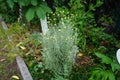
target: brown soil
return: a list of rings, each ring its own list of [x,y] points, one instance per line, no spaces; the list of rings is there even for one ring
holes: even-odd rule
[[[77,56],[76,62],[79,66],[80,67],[90,66],[94,66],[95,65],[92,61],[90,57],[90,56],[83,55],[78,57]]]
[[[7,60],[6,56],[4,56],[0,55],[0,80],[12,80],[12,76],[17,76],[21,79],[20,80],[22,80],[21,77],[21,75],[17,65],[16,60],[15,60],[11,62],[8,58]]]

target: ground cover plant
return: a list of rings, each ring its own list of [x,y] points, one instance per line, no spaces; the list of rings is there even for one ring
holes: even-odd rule
[[[16,42],[20,40],[17,39],[20,32],[21,31],[15,32],[19,29],[19,30],[21,29],[17,27],[19,26],[16,24],[15,23],[14,28],[12,26],[12,30],[10,27],[6,32],[1,26],[0,29],[1,27],[0,32],[0,36],[1,34],[0,41],[0,78],[1,80],[5,80],[14,79],[12,80],[16,79],[14,80],[18,79],[22,79],[19,69],[15,60],[16,54],[17,56],[16,52],[17,54],[16,44],[17,44]],[[11,36],[13,42],[9,41],[8,36]],[[16,36],[16,40],[15,38]]]

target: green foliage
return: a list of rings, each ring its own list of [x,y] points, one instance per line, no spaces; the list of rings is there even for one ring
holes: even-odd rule
[[[116,45],[116,40],[113,36],[108,34],[104,32],[104,28],[98,27],[95,21],[94,15],[93,13],[96,8],[100,6],[103,2],[101,0],[97,0],[95,4],[91,3],[90,5],[87,5],[85,1],[79,0],[72,0],[70,1],[71,9],[72,10],[57,8],[55,13],[48,14],[49,26],[57,26],[57,22],[58,23],[62,20],[69,19],[72,23],[73,21],[74,27],[76,27],[78,32],[77,45],[78,45],[81,52],[86,53],[90,55],[90,53],[92,53],[93,61],[94,59],[93,53],[97,51],[100,52],[101,52],[110,56],[115,56],[113,55],[112,55],[115,50],[114,46]],[[99,75],[98,77],[98,79],[97,80],[101,80],[99,77],[104,76],[104,72],[109,74],[107,75],[106,75],[108,79],[111,78],[110,80],[114,80],[114,76],[116,78],[117,75],[119,75],[117,71],[116,70],[117,70],[118,66],[116,65],[118,65],[115,61],[110,58],[103,55],[99,55],[98,53],[99,58],[103,57],[102,58],[101,66],[97,66],[100,68],[95,71],[95,74],[94,77],[91,78],[90,79],[94,80],[96,80],[96,78],[95,79],[93,78],[97,75]],[[71,77],[76,74],[76,75],[80,77],[77,77],[73,78],[77,80],[81,79],[82,80],[80,76],[84,74],[85,74],[85,69],[84,72],[79,73],[81,72],[79,71],[74,73],[69,77]],[[114,69],[113,66],[110,64],[108,63],[112,63],[112,64],[117,67]],[[88,78],[89,77],[86,77],[82,79],[85,80],[89,79]],[[88,10],[86,10],[86,5],[88,6]],[[103,79],[105,80],[106,78],[104,77]],[[106,53],[109,52],[109,54]],[[99,72],[101,72],[100,75]],[[89,74],[88,71],[87,73]],[[110,77],[112,76],[113,78]],[[119,80],[119,78],[117,79]]]
[[[47,13],[51,12],[50,8],[46,6],[48,5],[44,2],[40,2],[42,3],[37,6],[34,6],[28,9],[28,11],[26,13],[26,18],[29,22],[30,21],[35,17],[35,13],[38,17],[39,18],[44,18],[46,14]]]
[[[26,19],[29,21],[33,19],[35,15],[35,9],[33,8],[29,8],[26,14]]]
[[[101,68],[95,68],[93,72],[92,71],[92,75],[89,80],[115,80],[115,76],[114,73],[109,70],[105,70]]]
[[[115,45],[118,46],[120,45],[116,45],[119,42],[111,35],[107,34],[103,32],[104,30],[103,28],[97,27],[93,13],[97,7],[101,6],[102,2],[101,0],[97,0],[93,5],[92,1],[88,6],[85,0],[70,0],[69,6],[70,5],[71,6],[71,10],[64,8],[57,8],[55,13],[51,13],[47,15],[48,20],[48,24],[50,27],[50,29],[47,34],[42,36],[41,37],[39,33],[32,34],[31,36],[30,35],[31,31],[26,37],[25,34],[26,30],[17,24],[15,24],[6,31],[0,28],[0,41],[2,38],[7,45],[7,49],[11,51],[9,52],[16,53],[22,53],[25,58],[27,64],[32,75],[34,80],[44,79],[45,80],[57,80],[67,80],[65,79],[74,80],[88,80],[90,67],[86,67],[77,69],[78,68],[72,69],[72,67],[75,62],[76,54],[78,50],[76,44],[79,46],[80,52],[89,54],[89,56],[92,52],[92,60],[95,62],[96,66],[94,67],[90,77],[89,80],[120,80],[120,67],[114,58],[113,51],[114,53],[116,49]],[[22,6],[23,19],[24,18],[28,19],[27,20],[32,22],[31,20],[35,21],[36,23],[36,20],[32,20],[38,18],[40,19],[45,17],[46,13],[47,13],[51,12],[50,8],[47,5],[45,1],[41,0],[9,0],[3,1],[5,0],[0,0],[0,14],[6,19],[4,20],[12,21],[12,19],[16,19],[18,17],[15,17],[16,9],[16,7],[18,11],[18,7]],[[112,24],[112,22],[111,18],[107,20],[105,15],[105,17],[101,18],[100,20]],[[55,0],[57,4],[54,4],[58,6],[59,6],[59,1],[61,6],[63,1],[65,0]],[[12,37],[13,41],[12,43],[7,42],[7,41],[8,36]],[[99,58],[95,58],[93,53],[97,51],[100,52],[94,54]],[[42,48],[43,52],[44,53],[40,54],[40,50]],[[21,52],[17,51],[19,48],[22,50]],[[16,49],[16,43],[19,44]],[[43,62],[41,61],[41,57],[43,57]],[[12,17],[8,16],[10,15],[14,15]],[[103,55],[105,54],[109,55],[109,57],[105,55]],[[77,30],[78,34],[75,34]],[[41,45],[41,39],[42,41],[42,47]],[[4,47],[5,47],[6,50],[6,44]],[[104,54],[99,54],[101,53],[105,53]],[[29,36],[31,37],[29,38],[27,37]],[[88,7],[88,9],[85,8]],[[4,45],[3,43],[2,46]]]
[[[3,15],[7,15],[8,10],[9,11],[13,11],[12,10],[15,12],[17,11],[15,10],[17,6],[18,7],[21,6],[25,8],[23,10],[22,8],[23,15],[21,16],[25,16],[25,18],[29,21],[30,21],[36,17],[37,16],[39,18],[44,18],[46,14],[46,13],[51,12],[51,10],[47,5],[45,1],[41,0],[40,1],[36,0],[7,0],[5,1],[1,0],[0,3],[1,4],[0,7],[1,5],[0,12],[1,10],[0,14],[3,16]]]
[[[57,23],[58,25],[59,21],[69,20],[72,22],[73,22],[75,28],[76,26],[78,33],[78,38],[77,42],[81,52],[91,52],[87,49],[87,45],[88,46],[91,46],[97,49],[98,48],[100,49],[102,46],[101,47],[101,42],[104,41],[108,43],[110,45],[115,45],[116,40],[112,35],[106,34],[104,31],[103,33],[104,29],[105,28],[97,27],[96,28],[96,24],[94,19],[94,15],[91,10],[87,12],[83,9],[84,10],[79,9],[81,10],[78,10],[75,8],[76,11],[73,12],[68,10],[69,9],[56,8],[56,12],[54,13],[48,14],[47,16],[48,20],[48,24],[51,28],[51,26],[56,26],[57,28]],[[84,7],[86,6],[81,3]],[[104,49],[106,48],[104,45],[103,47],[105,47]],[[79,4],[78,8],[80,6]],[[92,50],[91,54],[93,52]],[[74,11],[74,8],[73,9]],[[79,14],[80,13],[82,14]],[[89,48],[91,47],[88,47]]]
[[[8,6],[11,8],[13,8],[14,4],[14,0],[7,0]]]
[[[90,66],[79,67],[79,66],[74,65],[74,67],[71,74],[70,75],[69,80],[88,80],[90,72],[90,68],[91,70]]]
[[[45,68],[51,71],[56,75],[54,76],[60,76],[64,78],[67,78],[69,75],[71,71],[73,63],[75,62],[76,52],[77,54],[78,49],[76,45],[77,34],[76,34],[75,30],[72,29],[72,24],[71,24],[68,22],[61,22],[57,28],[52,28],[48,31],[46,35],[43,36],[42,44],[43,48],[43,59],[45,63]]]
[[[111,19],[113,18],[107,15],[104,15],[98,20],[107,24],[113,25],[114,23],[115,22]]]
[[[54,0],[55,5],[54,3],[54,5],[58,7],[59,6],[64,7],[65,5],[64,4],[65,0]]]
[[[14,10],[10,9],[10,7],[8,5],[8,1],[11,1],[9,0],[5,0],[7,1],[1,0],[0,1],[0,16],[2,16],[5,20],[5,21],[10,23],[15,21],[16,18],[17,20],[17,16]],[[15,15],[16,15],[16,16],[15,17]]]
[[[37,62],[35,59],[33,54],[29,54],[31,55],[26,56],[26,58],[24,58],[27,63],[31,74],[34,80],[44,79],[45,80],[50,80],[50,79],[52,76],[50,72],[45,70],[44,71],[44,66],[42,62]]]
[[[23,33],[21,32],[25,30],[20,29],[23,27],[19,26],[18,26],[17,22],[16,25],[15,23],[13,27],[13,25],[11,26],[10,24],[7,30],[2,29],[2,26],[0,26],[0,36],[1,34],[0,39],[0,64],[1,62],[0,69],[0,74],[1,78],[0,79],[3,80],[12,79],[12,76],[15,75],[19,76],[20,78],[19,74],[19,70],[18,72],[17,67],[18,67],[15,61],[16,55],[18,52],[16,49],[16,43],[19,41],[18,36],[21,37],[22,35],[19,36],[19,33]],[[10,37],[11,41],[8,40],[8,37]],[[11,70],[8,68],[12,68]],[[16,30],[17,32],[17,33],[15,32]]]
[[[24,50],[20,49],[19,53],[23,53],[20,55],[23,56],[24,59],[26,63],[33,78],[33,80],[40,80],[38,79],[50,80],[53,75],[52,74],[49,70],[45,70],[44,65],[44,63],[42,61],[41,46],[41,44],[42,36],[39,34],[41,33],[33,33],[31,34],[27,34],[29,35],[25,37],[27,38],[21,41],[23,42],[18,43],[20,44],[20,43],[22,44],[18,46],[21,47],[25,47],[25,49]],[[27,33],[29,33],[28,31]]]
[[[5,32],[9,35],[15,35],[13,34],[21,35],[21,33],[26,31],[26,29],[21,27],[19,24],[20,23],[14,23],[11,27],[13,28],[10,28]]]
[[[7,11],[7,7],[5,1],[4,0],[0,0],[0,8],[1,6],[0,11],[0,15],[3,15],[1,14]]]
[[[72,13],[74,17],[72,19],[73,22],[75,22],[74,25],[75,23],[75,27],[77,27],[78,31],[78,36],[79,34],[78,39],[78,46],[80,47],[81,51],[85,52],[83,51],[85,51],[86,43],[88,43],[87,39],[89,35],[89,32],[94,29],[96,29],[96,30],[100,28],[95,28],[96,25],[94,17],[93,11],[102,4],[102,1],[98,0],[97,0],[95,4],[91,3],[89,4],[91,5],[87,5],[87,2],[82,0],[70,0],[70,6],[72,6],[72,9],[71,7],[70,13]],[[98,33],[93,33],[95,32],[91,33],[91,35],[97,34]],[[87,11],[86,6],[88,6],[88,10]]]
[[[31,4],[35,6],[38,4],[37,0],[31,0]]]
[[[100,64],[96,64],[99,65],[94,68],[93,69],[91,76],[89,79],[90,80],[118,80],[119,78],[120,77],[116,75],[119,75],[120,70],[120,66],[117,62],[116,60],[112,59],[109,57],[105,55],[100,53],[96,53],[96,56],[101,59]]]
[[[0,36],[1,34],[0,39],[4,39],[4,41],[7,37],[7,35],[5,31],[2,27],[1,25],[0,28]]]
[[[37,48],[39,44],[40,45],[42,39],[41,38],[40,34],[35,33],[31,35],[30,39],[32,42],[33,40],[35,45]]]
[[[100,58],[101,58],[101,62],[106,64],[110,64],[112,62],[111,58],[108,57],[100,53],[96,53],[96,56]]]

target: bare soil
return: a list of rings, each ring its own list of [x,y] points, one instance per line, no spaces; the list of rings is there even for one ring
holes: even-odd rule
[[[2,54],[1,56],[0,54],[0,80],[12,80],[12,76],[17,76],[21,79],[19,80],[22,80],[20,72],[15,59],[12,61],[10,61],[8,57]]]

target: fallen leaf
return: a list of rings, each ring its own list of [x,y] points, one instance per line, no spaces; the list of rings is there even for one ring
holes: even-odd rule
[[[5,61],[5,59],[0,59],[1,62]]]
[[[23,50],[27,49],[23,46],[18,46]]]
[[[14,79],[19,80],[20,78],[18,76],[14,75],[13,74],[12,79]]]
[[[18,47],[22,44],[24,43],[21,42],[17,44],[16,47]]]
[[[83,53],[79,53],[78,52],[77,57],[82,57],[83,55]]]

